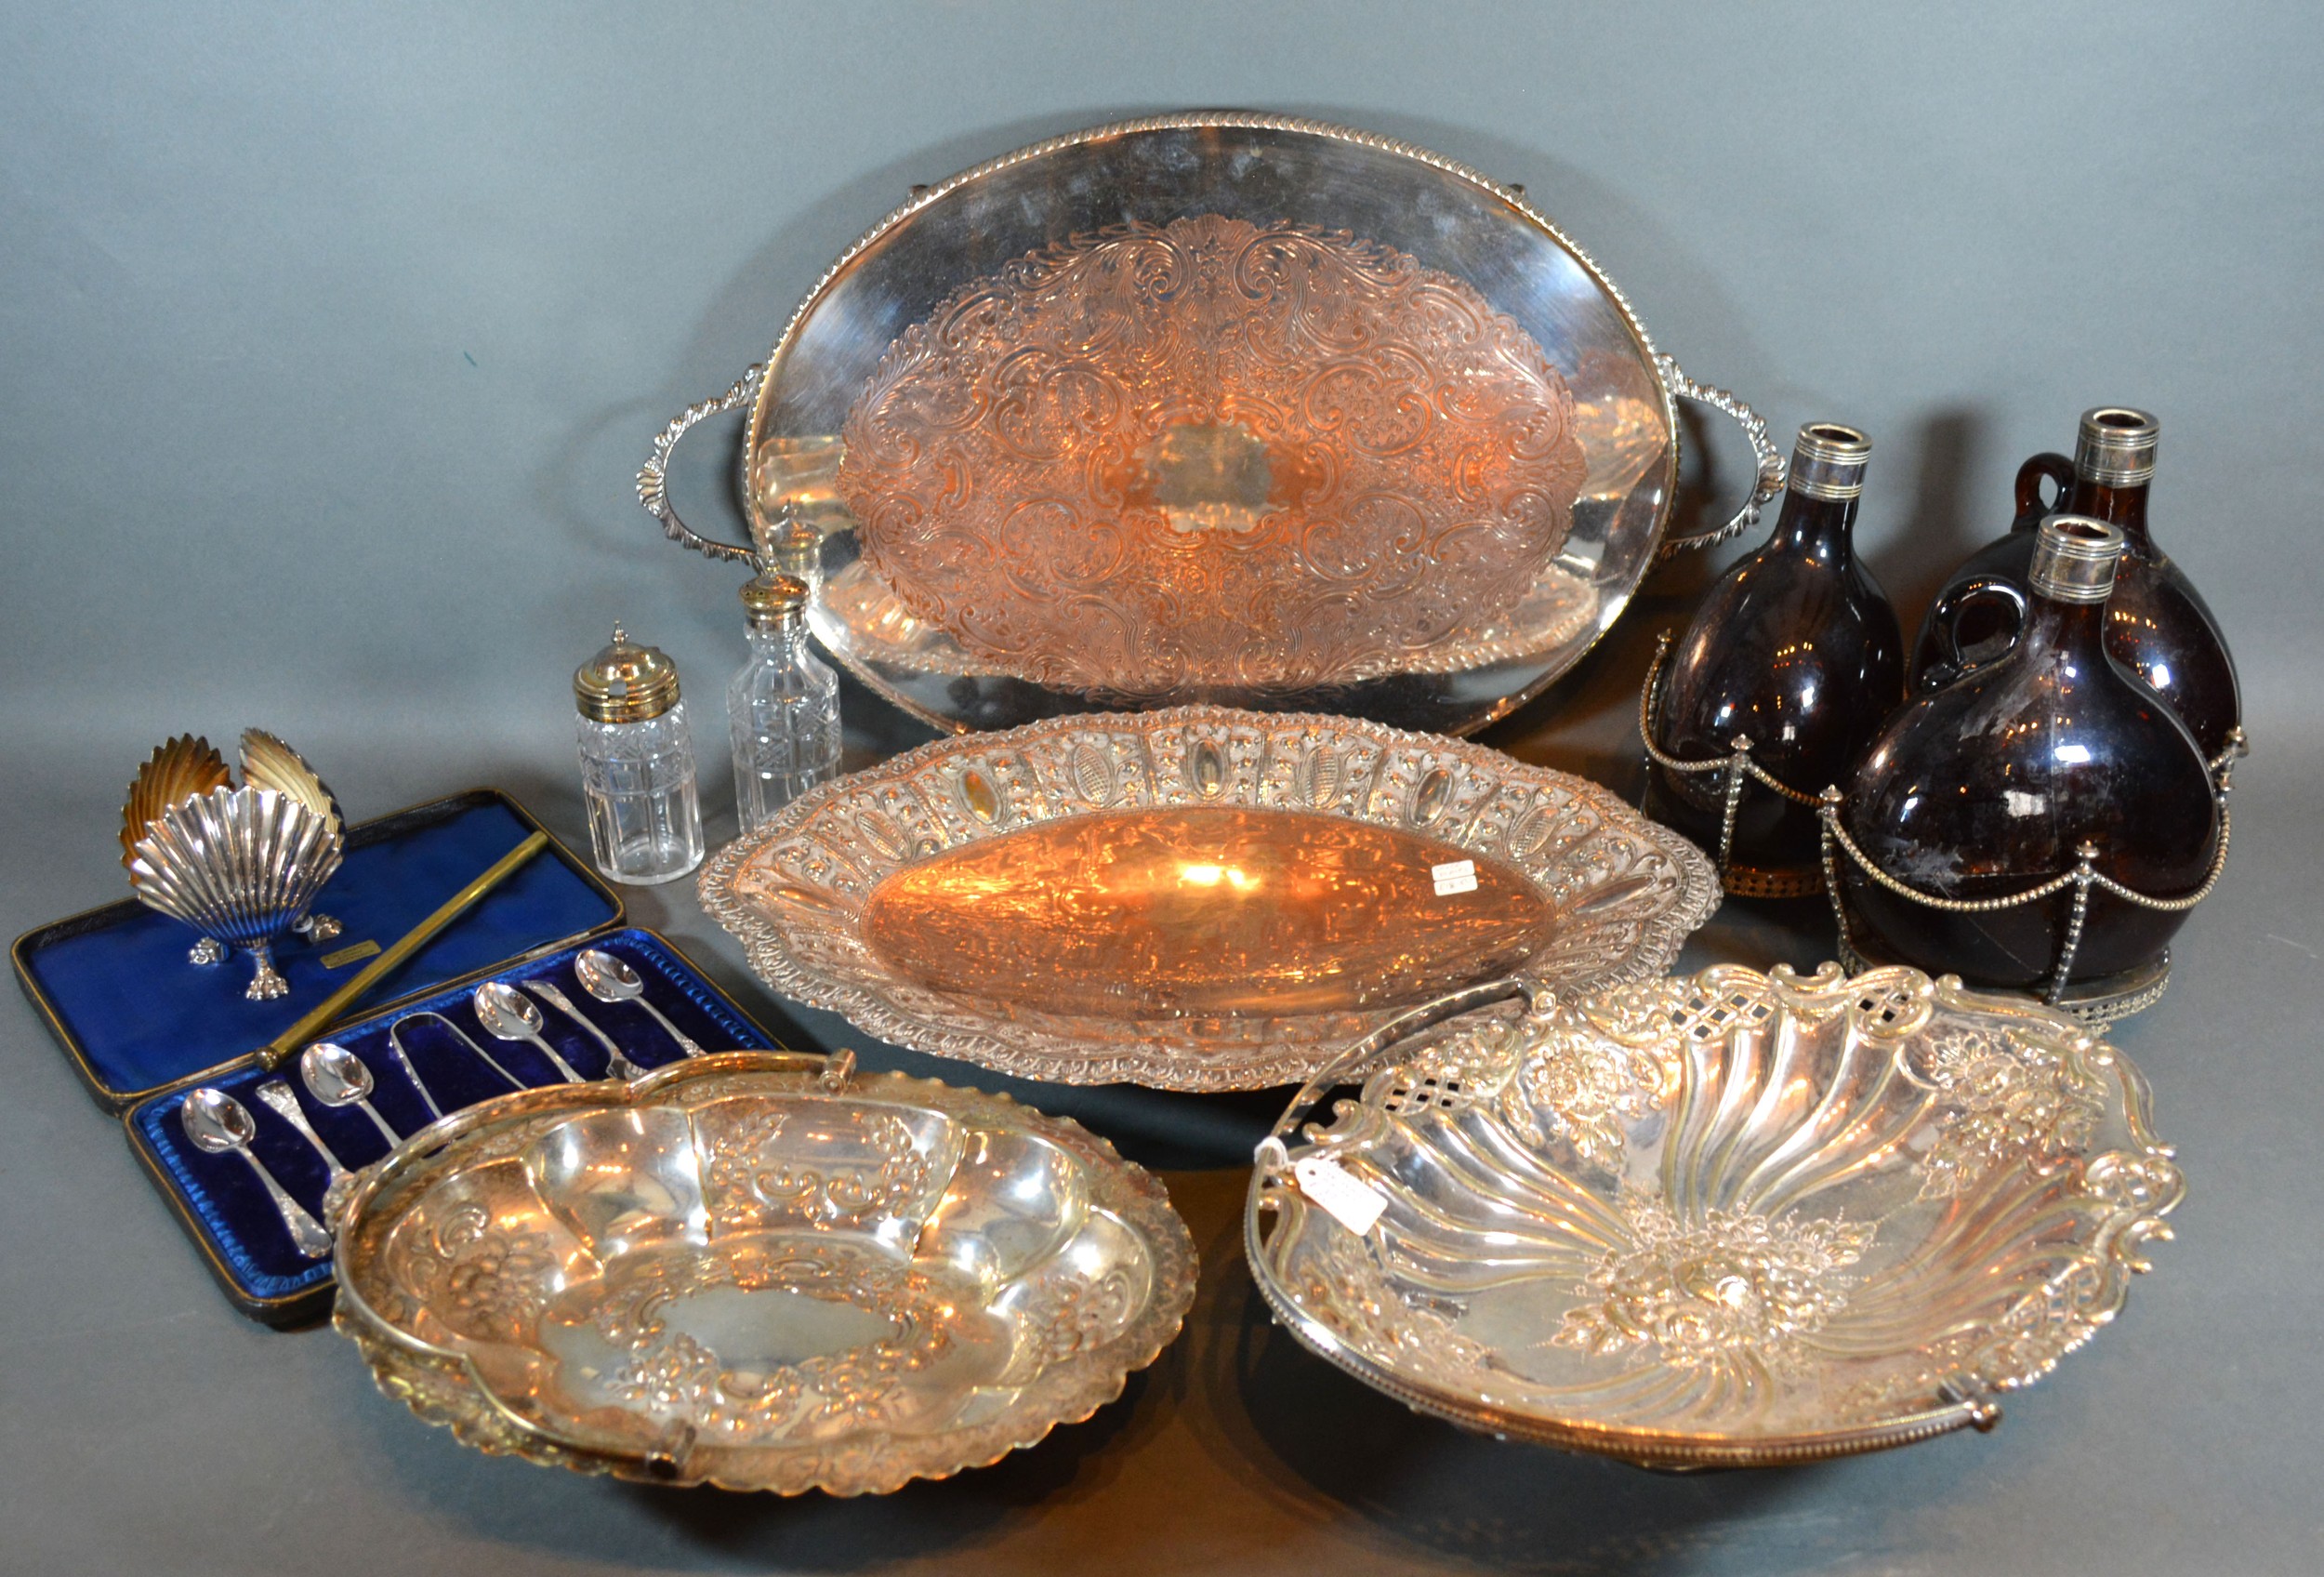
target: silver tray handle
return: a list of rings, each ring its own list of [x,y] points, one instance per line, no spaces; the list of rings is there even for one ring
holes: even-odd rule
[[[1744,403],[1723,389],[1695,382],[1668,354],[1657,354],[1656,360],[1666,385],[1677,395],[1714,408],[1736,421],[1742,429],[1756,458],[1755,486],[1744,505],[1723,524],[1708,532],[1664,540],[1657,552],[1657,563],[1683,551],[1707,548],[1729,539],[1757,523],[1762,507],[1781,493],[1786,484],[1786,457],[1772,441],[1766,421]]]
[[[1288,1168],[1287,1140],[1323,1095],[1339,1085],[1351,1081],[1384,1053],[1413,1035],[1481,1006],[1518,998],[1525,999],[1533,1012],[1546,1012],[1555,1001],[1554,992],[1538,982],[1521,977],[1509,977],[1472,985],[1426,1002],[1383,1024],[1368,1035],[1350,1043],[1310,1077],[1253,1154],[1262,1174],[1273,1175]]]
[[[752,364],[739,380],[721,396],[689,406],[668,423],[654,440],[651,456],[637,474],[636,484],[640,506],[659,522],[667,537],[716,560],[757,563],[755,548],[705,538],[685,524],[668,502],[667,478],[670,454],[687,431],[706,418],[740,408],[756,401],[767,369],[764,363]]]

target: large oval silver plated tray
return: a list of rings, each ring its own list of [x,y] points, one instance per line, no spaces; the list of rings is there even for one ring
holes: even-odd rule
[[[1014,152],[918,192],[842,256],[786,325],[766,364],[668,425],[640,477],[640,498],[672,537],[718,557],[752,557],[809,577],[816,635],[865,682],[921,717],[952,729],[1003,727],[1066,711],[1213,701],[1275,710],[1328,709],[1435,732],[1465,733],[1506,712],[1569,668],[1618,616],[1665,543],[1680,456],[1676,398],[1702,399],[1742,422],[1758,459],[1753,496],[1715,538],[1742,526],[1780,484],[1782,463],[1758,417],[1721,391],[1697,386],[1655,348],[1619,291],[1515,188],[1407,144],[1319,123],[1246,113],[1192,113],[1092,128]],[[748,404],[742,492],[753,518],[750,548],[704,539],[668,506],[670,448],[695,420]]]
[[[527,1091],[472,1107],[425,1130],[365,1176],[338,1228],[337,1327],[359,1344],[382,1389],[483,1451],[619,1478],[781,1491],[878,1492],[993,1462],[1105,1404],[1177,1333],[1195,1285],[1194,1245],[1157,1183],[1078,1126],[977,1091],[891,1075],[853,1078],[847,1061],[733,1053],[688,1062],[640,1080]]]
[[[1663,1466],[1763,1465],[1864,1451],[1999,1422],[1998,1394],[2035,1382],[2115,1315],[2184,1188],[2178,1170],[2148,1127],[2146,1083],[2113,1047],[2062,1014],[1895,967],[1848,976],[1830,964],[1812,977],[1732,967],[1511,1012],[1471,1013],[1402,1041],[1328,1126],[1291,1134],[1318,1085],[1309,1086],[1263,1146],[1247,1213],[1247,1250],[1260,1287],[1282,1323],[1319,1355],[1415,1408],[1480,1430]],[[1340,1188],[1380,1216],[1320,1208]]]
[[[1444,991],[1519,969],[1577,989],[1659,974],[1719,901],[1715,875],[1700,852],[1592,784],[1482,748],[1344,718],[1195,708],[1061,720],[939,742],[822,787],[712,859],[699,881],[706,908],[741,939],[759,974],[784,995],[837,1012],[887,1040],[1028,1078],[1206,1091],[1255,1088],[1303,1079],[1350,1039]]]

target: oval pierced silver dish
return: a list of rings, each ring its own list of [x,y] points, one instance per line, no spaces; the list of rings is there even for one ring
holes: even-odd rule
[[[733,1053],[687,1062],[640,1080],[524,1091],[467,1109],[425,1131],[364,1176],[337,1231],[336,1327],[358,1343],[382,1390],[480,1450],[624,1478],[780,1491],[878,1492],[993,1462],[1107,1402],[1176,1335],[1195,1291],[1195,1248],[1158,1183],[1070,1120],[1048,1118],[997,1095],[892,1074],[857,1079],[848,1060]]]
[[[1246,1246],[1259,1286],[1282,1324],[1319,1355],[1411,1407],[1479,1430],[1667,1467],[1764,1465],[1866,1451],[1999,1421],[1998,1395],[2038,1380],[2115,1315],[2184,1189],[2179,1171],[2148,1127],[2146,1085],[2120,1054],[2080,1024],[2020,998],[1981,994],[1899,967],[1848,977],[1831,964],[1810,978],[1723,965],[1696,975],[1431,1023],[1426,1013],[1353,1050],[1350,1067],[1393,1046],[1393,1056],[1327,1125],[1291,1134],[1324,1080],[1306,1088],[1262,1147],[1247,1210]]]
[[[1472,745],[1342,718],[1197,707],[1068,719],[938,742],[816,789],[712,859],[699,881],[706,908],[743,941],[754,969],[780,993],[833,1011],[891,1042],[1037,1080],[1208,1091],[1265,1087],[1307,1077],[1348,1040],[1444,991],[1517,971],[1577,990],[1659,974],[1719,901],[1715,875],[1701,853],[1593,784]]]
[[[1405,726],[1464,734],[1506,712],[1571,667],[1621,612],[1664,542],[1676,496],[1680,398],[1704,402],[1741,423],[1757,458],[1751,496],[1709,542],[1741,528],[1780,486],[1784,464],[1757,416],[1657,351],[1620,291],[1519,189],[1406,143],[1319,122],[1236,112],[1192,112],[1084,129],[1005,154],[916,193],[840,257],[785,326],[765,364],[667,424],[638,480],[640,500],[672,538],[718,558],[753,557],[811,580],[815,634],[867,684],[923,718],[951,729],[1006,727],[1062,711],[1210,701],[1280,710],[1330,709]],[[752,544],[705,539],[670,508],[667,482],[672,446],[708,414],[749,407],[742,467]]]

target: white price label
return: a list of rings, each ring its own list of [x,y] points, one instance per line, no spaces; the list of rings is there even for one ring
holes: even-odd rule
[[[1387,1200],[1374,1186],[1345,1171],[1335,1160],[1325,1157],[1309,1157],[1293,1163],[1293,1178],[1301,1194],[1359,1238],[1370,1230],[1386,1208]]]
[[[1474,862],[1468,859],[1434,865],[1431,869],[1435,895],[1442,896],[1474,892],[1478,886]]]

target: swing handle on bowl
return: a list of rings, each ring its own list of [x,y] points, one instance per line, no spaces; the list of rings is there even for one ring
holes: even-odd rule
[[[1381,1054],[1413,1035],[1477,1008],[1513,999],[1525,999],[1534,1012],[1546,1012],[1555,998],[1547,987],[1521,977],[1508,977],[1476,984],[1434,999],[1391,1020],[1344,1048],[1310,1077],[1258,1148],[1257,1157],[1262,1168],[1287,1165],[1287,1143],[1323,1096],[1334,1088],[1369,1071]]]

